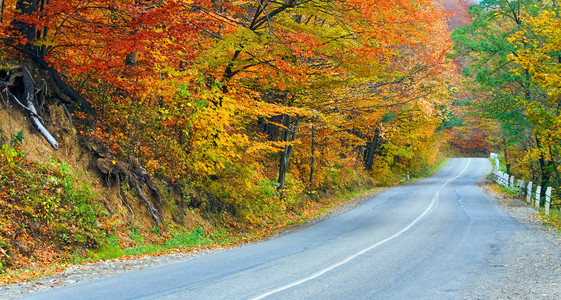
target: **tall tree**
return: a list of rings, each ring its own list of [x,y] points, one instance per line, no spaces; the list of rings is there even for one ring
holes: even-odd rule
[[[551,4],[528,0],[509,1],[501,0],[484,0],[478,5],[470,6],[472,23],[458,28],[453,35],[457,42],[456,47],[457,55],[469,57],[470,66],[464,70],[464,74],[472,79],[478,92],[476,102],[483,116],[500,122],[504,139],[503,148],[508,167],[516,160],[508,152],[522,145],[532,145],[534,156],[539,165],[541,185],[547,184],[552,176],[555,162],[550,157],[546,141],[548,137],[538,128],[547,118],[539,112],[543,106],[548,106],[546,90],[534,83],[535,71],[531,66],[519,59],[520,55],[532,50],[535,46],[526,39],[521,39],[521,32],[526,32],[532,26],[527,20],[541,11],[551,10]]]

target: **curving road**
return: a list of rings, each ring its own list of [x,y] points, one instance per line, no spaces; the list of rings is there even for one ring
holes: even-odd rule
[[[364,204],[343,214],[327,219],[301,231],[275,239],[169,265],[120,275],[34,295],[29,299],[288,299],[452,299],[463,298],[463,291],[476,281],[486,261],[498,250],[509,235],[523,227],[485,196],[476,184],[492,170],[488,159],[451,159],[443,169],[431,177],[391,189],[371,199]]]

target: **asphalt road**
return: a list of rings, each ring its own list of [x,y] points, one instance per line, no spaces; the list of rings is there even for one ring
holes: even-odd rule
[[[485,263],[513,232],[524,228],[484,195],[477,184],[491,171],[491,165],[487,159],[451,159],[443,169],[433,176],[394,188],[376,196],[357,208],[323,221],[297,232],[279,238],[165,266],[119,275],[33,295],[29,299],[342,299],[462,299],[463,291],[479,278]]]

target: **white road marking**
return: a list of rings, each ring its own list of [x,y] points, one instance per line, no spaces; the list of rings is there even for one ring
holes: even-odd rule
[[[446,182],[439,188],[428,207],[425,210],[425,211],[409,224],[393,235],[370,246],[350,256],[314,273],[309,276],[293,282],[255,297],[251,300],[260,300],[279,292],[296,286],[316,278],[342,265],[383,244],[399,236],[411,228],[428,214],[435,206],[440,192],[444,187],[452,181],[460,177],[467,169],[472,158],[470,158],[464,169],[456,176]]]

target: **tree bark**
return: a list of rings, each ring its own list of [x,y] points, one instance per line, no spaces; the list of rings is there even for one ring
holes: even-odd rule
[[[315,156],[315,129],[314,127],[315,117],[312,118],[311,133],[311,152],[310,171],[309,181],[310,187],[313,183],[314,170]]]
[[[1,4],[0,5],[0,23],[4,22],[3,21],[3,16],[5,5],[5,0],[0,0]]]
[[[555,181],[551,184],[549,185],[558,186],[561,180],[561,174],[560,174],[557,162],[558,161],[558,157],[551,146],[549,146],[549,150],[551,159],[552,168],[555,175]]]
[[[36,41],[37,35],[37,30],[31,25],[21,21],[15,19],[11,25],[15,27],[22,38],[24,38],[28,41],[22,46],[29,52],[33,51],[35,47],[32,43]],[[39,0],[18,0],[16,4],[16,10],[22,14],[26,15],[30,15],[34,13],[39,11]]]
[[[379,128],[376,128],[372,139],[367,145],[367,154],[365,160],[365,170],[370,171],[372,170],[373,166],[374,155],[376,152],[379,146],[379,138],[380,132]]]
[[[87,115],[93,118],[97,118],[97,115],[94,109],[89,102],[82,97],[78,92],[64,82],[59,73],[56,69],[46,62],[43,56],[31,55],[32,60],[40,67],[45,70],[49,73],[50,77],[55,85],[63,95],[59,95],[63,101],[69,102],[69,104],[75,105],[75,108],[79,111],[86,113]]]
[[[69,102],[75,106],[77,110],[84,112],[91,117],[96,118],[96,114],[91,104],[82,97],[71,87],[65,83],[56,69],[45,60],[45,55],[48,49],[43,46],[40,47],[33,44],[40,38],[41,33],[33,26],[21,21],[17,20],[12,22],[12,26],[17,29],[19,36],[24,38],[28,41],[22,44],[13,45],[24,52],[37,65],[48,72],[51,79],[56,88],[55,90],[63,101]],[[28,15],[41,11],[47,0],[18,0],[16,4],[16,8],[21,14]],[[47,34],[48,30],[46,27],[43,31],[44,36]]]
[[[507,150],[507,146],[506,139],[503,138],[504,148],[504,155],[505,165],[507,170],[506,171],[507,174],[511,174],[510,171],[511,163],[510,165],[509,158]]]
[[[540,155],[538,160],[540,165],[541,177],[541,186],[543,187],[547,186],[548,183],[550,179],[551,175],[550,167],[551,163],[548,163],[545,159],[541,145],[537,134],[535,134],[536,145],[540,152]]]
[[[279,163],[278,189],[281,199],[284,195],[285,185],[288,168],[291,154],[293,150],[293,144],[289,144],[291,145],[286,146],[281,153]],[[293,122],[291,117],[289,115],[285,115],[283,120],[283,124],[285,127],[282,132],[281,138],[283,142],[294,142],[299,124],[299,117]]]

